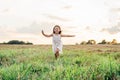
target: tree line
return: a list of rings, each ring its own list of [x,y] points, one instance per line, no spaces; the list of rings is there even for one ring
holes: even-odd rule
[[[115,45],[120,44],[120,43],[118,43],[116,39],[114,39],[111,41],[106,41],[105,39],[98,43],[96,43],[96,41],[92,39],[91,40],[85,41],[79,42],[81,43],[76,43],[76,45],[83,45],[92,44],[90,45],[99,44],[114,44]],[[0,43],[1,44],[15,44],[28,45],[32,45],[34,44],[30,42],[26,42],[17,40],[9,40],[11,41]]]
[[[17,44],[28,45],[32,45],[34,44],[30,42],[26,42],[17,40],[9,40],[11,41],[0,43],[3,44]]]
[[[114,39],[111,41],[106,41],[105,39],[103,40],[102,41],[98,43],[97,44],[95,40],[82,41],[80,44],[80,45],[84,45],[91,44],[91,45],[98,44],[114,44],[115,45],[120,44],[120,43],[118,43],[116,39]],[[76,45],[79,45],[79,43],[76,43]]]

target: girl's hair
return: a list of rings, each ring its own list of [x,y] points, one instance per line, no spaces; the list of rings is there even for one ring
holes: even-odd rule
[[[59,25],[55,25],[53,29],[53,33],[55,34],[54,28],[55,29],[57,26],[60,30],[59,33],[60,35],[62,31],[61,30],[60,26]]]

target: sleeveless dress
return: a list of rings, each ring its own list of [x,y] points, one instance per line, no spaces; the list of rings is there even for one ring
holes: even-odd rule
[[[56,35],[58,34],[53,34],[52,45],[53,52],[56,53],[56,49],[59,49],[59,53],[63,54],[62,53],[62,49],[63,45],[61,39],[61,35],[60,34]]]

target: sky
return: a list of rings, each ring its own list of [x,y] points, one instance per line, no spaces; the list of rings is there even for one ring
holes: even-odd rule
[[[67,34],[76,35],[75,37],[69,38],[62,38],[63,44],[72,44],[79,43],[82,41],[86,41],[92,39],[96,40],[98,42],[102,41],[104,39],[108,40],[106,41],[111,41],[112,39],[116,39],[119,43],[120,41],[120,0],[0,0],[0,42],[6,42],[10,40],[22,40],[27,42],[27,41],[31,42],[35,44],[51,44],[52,42],[52,38],[48,38],[44,37],[41,33],[41,29],[42,31],[43,29],[46,34],[51,34],[52,30],[55,25],[60,25],[62,30],[62,34]]]

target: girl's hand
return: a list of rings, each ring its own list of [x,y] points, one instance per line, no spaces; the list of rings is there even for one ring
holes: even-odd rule
[[[44,36],[47,37],[52,37],[54,35],[50,34],[50,35],[45,34],[43,30],[41,31]]]
[[[43,35],[44,33],[43,29],[42,31],[41,31]]]

